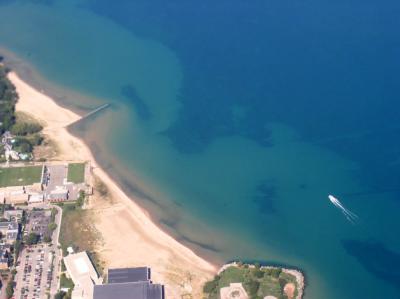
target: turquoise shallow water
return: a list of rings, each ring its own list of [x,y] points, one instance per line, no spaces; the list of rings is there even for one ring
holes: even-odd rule
[[[399,298],[400,233],[399,210],[399,113],[397,76],[399,68],[398,4],[392,0],[381,3],[352,1],[344,3],[275,1],[246,4],[239,1],[193,4],[176,1],[166,3],[91,1],[73,3],[69,1],[0,1],[0,45],[16,54],[26,63],[14,61],[14,66],[22,72],[27,64],[48,81],[64,88],[57,95],[62,103],[77,109],[87,109],[108,101],[112,107],[73,129],[74,133],[85,138],[104,167],[111,172],[126,191],[139,196],[142,202],[161,226],[202,255],[220,263],[237,258],[299,267],[305,271],[307,279],[306,298]],[[354,226],[328,200],[328,194],[334,194],[348,208],[360,217]],[[44,84],[38,76],[23,72],[26,79]],[[87,97],[77,97],[67,89],[79,92]]]

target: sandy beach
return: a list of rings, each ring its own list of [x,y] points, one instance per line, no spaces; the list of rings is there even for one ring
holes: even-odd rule
[[[17,111],[25,112],[33,116],[44,125],[43,133],[57,145],[57,160],[81,160],[90,161],[94,177],[98,177],[108,188],[112,200],[106,200],[93,197],[90,202],[90,208],[94,216],[96,229],[101,233],[102,243],[98,248],[99,255],[108,267],[150,266],[152,270],[152,277],[154,282],[165,284],[166,298],[180,298],[185,295],[189,298],[201,298],[202,284],[216,273],[216,267],[198,256],[192,251],[161,230],[151,219],[147,212],[137,205],[134,198],[129,198],[96,162],[89,149],[83,141],[70,134],[66,127],[80,119],[79,115],[58,105],[53,99],[35,89],[20,79],[16,73],[10,72],[9,78],[15,86],[19,95],[19,100],[16,107]]]

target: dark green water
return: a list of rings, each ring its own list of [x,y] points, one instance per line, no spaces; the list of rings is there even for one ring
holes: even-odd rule
[[[400,174],[400,113],[398,76],[400,68],[399,3],[395,1],[256,1],[247,3],[243,1],[152,1],[0,1],[0,45],[19,56],[23,61],[13,61],[13,66],[27,79],[46,87],[46,81],[61,87],[53,90],[61,103],[79,109],[94,107],[107,101],[113,106],[73,130],[85,138],[103,166],[112,173],[126,191],[140,196],[142,205],[148,209],[161,226],[202,255],[220,263],[238,258],[299,267],[305,271],[307,280],[306,299],[363,298],[400,298],[399,182]],[[360,217],[353,225],[328,199],[328,194],[334,194],[348,208]],[[78,97],[68,89],[88,97]]]

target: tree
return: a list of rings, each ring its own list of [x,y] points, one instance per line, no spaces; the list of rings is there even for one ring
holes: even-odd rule
[[[264,272],[259,268],[255,268],[253,271],[253,275],[258,278],[262,278],[264,276]]]
[[[38,243],[39,241],[39,235],[35,233],[33,233],[33,232],[29,234],[26,242],[27,242],[28,245],[33,245]]]
[[[203,288],[204,293],[209,293],[207,294],[213,293],[215,292],[218,285],[218,281],[212,280],[213,281],[206,282]]]
[[[51,237],[46,235],[43,239],[44,242],[46,243],[50,243],[52,241]]]
[[[54,231],[57,227],[57,224],[53,222],[51,222],[50,224],[49,222],[48,228],[50,231]]]
[[[18,136],[25,136],[29,134],[33,134],[38,132],[42,130],[43,128],[40,124],[33,122],[16,122],[11,128],[11,133]]]
[[[250,282],[246,283],[247,288],[249,292],[249,294],[251,298],[255,297],[258,291],[259,287],[259,285],[260,285],[258,281],[252,280]]]
[[[21,142],[18,146],[20,152],[25,153],[31,153],[33,149],[32,145],[28,142],[26,141],[22,141],[24,142]]]
[[[208,294],[215,293],[217,292],[217,288],[219,283],[220,277],[219,275],[216,275],[212,281],[210,281],[206,282],[203,288],[203,291]]]
[[[11,298],[13,295],[14,294],[13,281],[9,281],[11,282],[8,282],[6,289],[6,294],[7,298]]]
[[[278,278],[280,275],[282,271],[282,269],[280,268],[272,268],[271,271],[271,275],[276,278]]]
[[[54,297],[54,299],[63,299],[65,297],[66,293],[62,291],[59,291]]]
[[[79,193],[79,195],[76,203],[77,207],[82,207],[84,203],[85,197],[85,192],[81,190]]]
[[[54,222],[55,222],[55,218],[58,213],[58,210],[56,208],[52,208],[51,211],[51,221]]]
[[[20,240],[16,240],[14,246],[15,261],[15,265],[16,264],[19,254],[21,246],[21,242]]]

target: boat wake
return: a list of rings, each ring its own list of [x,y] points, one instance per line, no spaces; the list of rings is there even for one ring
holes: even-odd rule
[[[332,195],[328,195],[329,200],[339,209],[340,209],[345,216],[347,220],[354,224],[359,218],[356,214],[345,208],[339,200]]]

